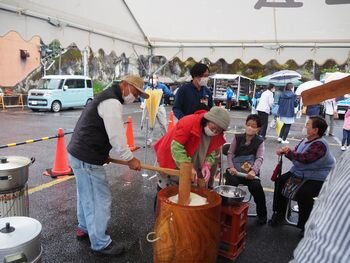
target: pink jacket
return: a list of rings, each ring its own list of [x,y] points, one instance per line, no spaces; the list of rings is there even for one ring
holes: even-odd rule
[[[344,119],[343,129],[350,130],[350,110],[349,108],[345,114]]]

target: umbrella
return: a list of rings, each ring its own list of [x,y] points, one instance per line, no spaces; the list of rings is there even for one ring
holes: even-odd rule
[[[301,91],[302,92],[309,89],[319,86],[323,84],[321,81],[316,80],[313,80],[305,82],[301,84],[300,84],[295,93],[297,95],[301,95]]]
[[[271,83],[275,85],[276,86],[285,86],[288,82],[292,83],[295,87],[299,86],[302,82],[296,77],[288,79],[271,79],[271,76],[274,74],[271,74],[258,79],[256,79],[256,85],[268,85]]]
[[[270,79],[273,81],[284,81],[285,83],[289,82],[289,80],[299,79],[301,78],[301,74],[295,71],[289,70],[282,70],[277,72],[276,72],[272,74],[271,75]]]
[[[334,73],[325,73],[325,75],[323,81],[326,83],[336,80],[337,80],[341,79],[350,75],[350,73],[336,72],[332,72]]]
[[[160,102],[163,94],[163,91],[160,89],[152,89],[150,88],[146,90],[146,93],[149,94],[149,98],[145,100],[147,111],[148,111],[150,124],[150,128],[154,128],[155,124],[156,117],[159,105]]]

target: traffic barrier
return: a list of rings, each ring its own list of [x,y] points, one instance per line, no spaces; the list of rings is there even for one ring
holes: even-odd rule
[[[51,176],[53,178],[64,175],[73,175],[73,172],[68,162],[68,157],[66,149],[66,147],[64,139],[64,133],[62,128],[58,128],[58,138],[56,146],[56,150],[54,163],[52,169],[46,169],[46,171],[44,171],[43,175],[47,176]]]
[[[57,138],[60,136],[56,135],[54,136],[50,136],[44,137],[37,139],[29,139],[25,141],[21,142],[5,144],[6,145],[0,145],[0,149],[12,147],[26,144],[30,144],[33,143],[47,140]],[[62,135],[72,134],[74,132],[67,132]]]

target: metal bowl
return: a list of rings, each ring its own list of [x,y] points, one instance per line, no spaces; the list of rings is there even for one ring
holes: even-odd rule
[[[214,188],[215,192],[217,192],[222,198],[222,204],[225,205],[239,205],[244,199],[246,195],[246,192],[239,188],[239,187],[227,185],[221,185]]]

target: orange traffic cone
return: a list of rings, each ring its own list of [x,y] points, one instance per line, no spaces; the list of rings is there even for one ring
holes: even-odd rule
[[[46,169],[46,171],[42,175],[51,176],[52,178],[56,178],[57,176],[68,175],[73,175],[72,169],[70,167],[68,163],[68,159],[65,142],[64,139],[64,132],[62,128],[58,128],[58,138],[56,146],[56,150],[54,163],[52,169]]]
[[[128,146],[131,151],[135,151],[135,150],[139,149],[139,147],[135,147],[134,141],[134,137],[132,121],[132,117],[130,116],[128,116],[127,127],[126,132],[127,142]]]
[[[170,131],[173,127],[174,129],[174,118],[173,111],[170,111],[169,115],[168,126],[167,130]]]

